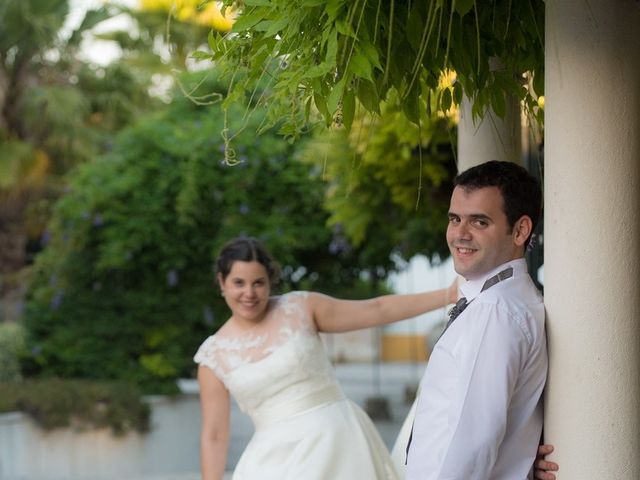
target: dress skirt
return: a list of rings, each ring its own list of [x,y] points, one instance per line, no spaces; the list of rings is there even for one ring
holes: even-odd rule
[[[361,408],[347,398],[327,403],[265,426],[258,426],[236,467],[232,479],[237,480],[400,480],[388,451],[371,420]]]

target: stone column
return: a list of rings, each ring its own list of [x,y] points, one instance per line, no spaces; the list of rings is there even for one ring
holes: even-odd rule
[[[550,372],[546,394],[545,441],[555,444],[561,480],[605,479],[618,480],[640,480],[640,3],[633,0],[550,0],[546,2],[545,221],[545,298],[550,355]]]
[[[520,107],[518,100],[514,97],[508,97],[506,118],[500,118],[490,109],[482,119],[473,119],[471,112],[472,102],[465,96],[460,104],[460,117],[458,127],[458,171],[461,172],[473,166],[492,160],[509,161],[522,164],[521,124]]]

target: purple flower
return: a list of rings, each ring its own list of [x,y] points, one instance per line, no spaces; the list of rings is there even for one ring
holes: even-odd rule
[[[51,300],[50,305],[53,310],[54,310],[58,309],[62,301],[64,296],[64,292],[62,290],[58,290],[54,295]]]
[[[93,219],[93,224],[95,227],[99,227],[103,225],[104,221],[102,216],[100,214],[96,214]]]
[[[213,325],[214,323],[215,317],[213,312],[209,305],[205,305],[203,308],[203,315],[204,321],[206,325]]]
[[[50,241],[51,237],[51,234],[49,230],[45,230],[42,235],[40,239],[40,243],[42,247],[44,247],[48,245]]]
[[[179,279],[178,276],[178,272],[174,269],[168,271],[166,277],[167,285],[170,287],[175,287],[178,283]]]

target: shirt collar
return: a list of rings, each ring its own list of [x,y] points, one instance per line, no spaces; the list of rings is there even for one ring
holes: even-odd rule
[[[491,270],[481,277],[467,281],[460,286],[460,290],[463,296],[469,301],[479,295],[486,280],[508,267],[512,267],[514,271],[513,276],[517,276],[528,271],[526,262],[524,258],[519,258],[505,263]]]

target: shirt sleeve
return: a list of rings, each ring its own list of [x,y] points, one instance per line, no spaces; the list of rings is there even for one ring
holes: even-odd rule
[[[449,439],[442,439],[446,444],[439,474],[436,478],[450,480],[480,480],[489,479],[507,426],[507,414],[527,346],[526,338],[516,319],[508,312],[493,304],[470,304],[461,325],[462,336],[454,352],[459,368],[449,408]]]

